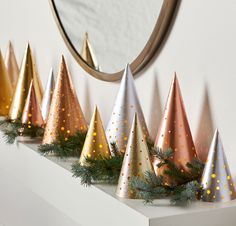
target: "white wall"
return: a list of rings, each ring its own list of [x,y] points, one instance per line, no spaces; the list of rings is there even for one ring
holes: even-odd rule
[[[213,109],[215,119],[222,135],[223,141],[232,169],[236,175],[236,164],[232,164],[236,161],[235,124],[236,126],[236,103],[235,98],[236,94],[235,83],[236,69],[235,64],[236,46],[235,42],[236,38],[236,0],[224,0],[182,0],[182,1],[176,21],[168,40],[160,55],[149,69],[141,76],[136,79],[136,84],[146,118],[150,121],[149,114],[151,108],[150,104],[152,95],[151,90],[154,74],[157,74],[162,103],[164,104],[169,88],[172,76],[175,70],[178,73],[190,123],[193,132],[195,132],[197,125],[197,121],[200,109],[202,96],[205,82],[208,83]],[[107,122],[118,87],[118,84],[114,84],[100,81],[86,74],[74,60],[68,51],[60,35],[55,23],[49,7],[48,1],[24,0],[19,1],[9,0],[0,0],[0,48],[5,51],[8,40],[12,40],[19,60],[21,59],[25,46],[26,42],[30,41],[36,55],[39,69],[44,85],[51,65],[57,70],[58,63],[61,53],[65,54],[71,72],[76,85],[77,91],[82,107],[85,108],[85,81],[89,82],[92,104],[98,104],[104,121]]]

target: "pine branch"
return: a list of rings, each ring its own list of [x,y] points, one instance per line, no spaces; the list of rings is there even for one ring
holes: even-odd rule
[[[51,144],[43,144],[38,147],[38,150],[44,154],[46,155],[52,153],[60,157],[80,157],[81,152],[83,147],[86,136],[86,133],[79,131],[76,134],[67,138],[66,139],[63,135],[59,135],[57,140],[55,141]]]
[[[86,185],[84,186],[89,186],[92,184],[101,183],[105,183],[110,184],[117,183],[122,165],[123,160],[123,156],[118,154],[117,146],[115,144],[111,144],[112,148],[112,153],[117,153],[115,154],[114,154],[109,158],[102,157],[102,156],[96,159],[89,158],[87,157],[84,164],[80,164],[80,162],[76,162],[76,163],[72,165],[73,176],[75,177],[79,177],[81,180],[81,184]]]

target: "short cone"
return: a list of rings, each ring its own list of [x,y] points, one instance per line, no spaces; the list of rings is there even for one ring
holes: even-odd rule
[[[145,138],[149,138],[149,135],[144,117],[139,101],[135,87],[133,76],[131,72],[129,64],[126,67],[120,86],[119,90],[110,119],[108,125],[106,129],[106,133],[109,143],[116,142],[117,145],[120,152],[123,153],[125,152],[129,134],[132,124],[133,117],[136,112],[138,115]]]
[[[33,83],[33,80],[30,85],[30,86],[27,98],[25,104],[22,116],[22,122],[23,124],[27,124],[30,129],[32,125],[42,127],[44,123],[41,113],[41,111],[39,103],[37,99]]]
[[[224,151],[223,147],[218,130],[216,130],[210,147],[208,157],[203,174],[201,182],[202,188],[203,189],[202,196],[202,200],[208,202],[225,202],[236,199],[236,194],[234,184],[232,178],[227,161]]]
[[[147,171],[153,171],[152,163],[151,163],[149,155],[149,151],[146,143],[144,134],[143,133],[142,127],[137,114],[135,114],[133,121],[132,126],[129,137],[128,143],[124,157],[124,158],[121,171],[116,192],[117,196],[124,198],[134,199],[136,196],[135,192],[131,189],[129,185],[130,179],[134,176],[142,177]]]
[[[0,116],[7,116],[9,112],[9,110],[11,103],[13,94],[13,90],[7,70],[0,50],[0,82],[1,86],[0,91]]]
[[[80,158],[80,162],[81,164],[85,164],[86,162],[86,158],[90,158],[95,159],[102,157],[108,158],[111,156],[111,152],[110,152],[108,143],[106,137],[101,118],[98,110],[96,106],[89,127],[89,128]]]
[[[59,73],[57,77],[55,87],[53,93],[52,100],[45,129],[43,141],[44,144],[48,143],[48,144],[52,143],[57,140],[58,136],[60,135],[65,137],[65,139],[79,131],[82,132],[87,132],[87,125],[82,111],[73,86],[71,78],[67,69],[64,57],[62,55],[62,58],[60,66]]]
[[[41,104],[43,92],[41,83],[39,79],[38,74],[32,55],[31,49],[29,45],[28,43],[26,49],[24,56],[21,66],[21,67],[15,90],[9,114],[9,118],[12,120],[19,119],[23,116],[22,115],[24,107],[31,81],[32,79],[34,86],[36,95],[39,102],[41,106]]]

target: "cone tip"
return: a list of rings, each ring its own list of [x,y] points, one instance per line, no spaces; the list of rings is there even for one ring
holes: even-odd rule
[[[130,65],[131,64],[127,63],[124,70],[123,79],[127,79],[128,77],[132,77],[133,79],[133,75],[131,71]]]

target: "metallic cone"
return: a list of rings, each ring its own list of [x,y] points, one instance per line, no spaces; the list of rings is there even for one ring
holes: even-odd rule
[[[37,99],[33,83],[33,81],[31,81],[31,82],[27,98],[25,104],[22,116],[22,123],[24,124],[28,124],[29,128],[31,125],[35,126],[39,126],[39,127],[43,126],[44,122],[41,113],[41,111],[39,103]]]
[[[172,161],[182,170],[188,171],[190,170],[186,167],[186,163],[191,162],[196,155],[196,153],[191,133],[187,118],[181,93],[177,77],[175,74],[172,84],[167,101],[164,112],[160,125],[156,139],[155,146],[163,151],[164,151],[170,148],[174,151],[174,155]],[[162,174],[165,169],[165,166],[157,169],[156,165],[159,160],[155,158],[154,163],[154,167],[157,174]],[[168,182],[172,182],[171,181],[167,179]]]
[[[105,157],[107,158],[111,156],[108,143],[106,137],[101,118],[98,110],[96,106],[90,124],[89,128],[80,158],[80,163],[83,164],[85,163],[85,158],[89,157],[95,159],[99,157]]]
[[[141,124],[136,113],[135,113],[130,134],[129,137],[128,143],[125,154],[119,179],[117,188],[116,192],[117,196],[124,198],[128,198],[132,199],[136,196],[133,190],[130,189],[129,184],[129,180],[134,176],[139,176],[143,175],[146,171],[153,171],[153,169],[151,161],[150,161],[148,148],[146,143],[144,134],[143,133]]]
[[[52,100],[49,112],[44,134],[43,143],[49,143],[49,144],[53,142],[57,139],[59,135],[64,135],[65,139],[69,136],[74,135],[78,131],[87,132],[87,125],[79,103],[72,82],[71,78],[67,69],[64,57],[62,56],[59,73],[57,77],[55,87],[53,93]]]
[[[0,50],[0,86],[1,84],[0,91],[0,116],[6,116],[8,115],[11,102],[13,94],[13,90],[12,87],[7,71],[4,61]]]
[[[15,55],[13,47],[10,41],[8,47],[8,48],[6,56],[6,64],[8,73],[13,89],[14,90],[16,86],[19,74],[19,69]]]
[[[47,82],[46,88],[44,94],[42,102],[42,108],[41,106],[42,116],[43,117],[45,124],[48,116],[48,115],[51,102],[52,98],[52,96],[55,84],[54,85],[55,81],[54,83],[54,77],[52,68],[51,68]]]
[[[225,156],[224,151],[218,130],[216,130],[211,144],[207,161],[203,174],[201,184],[203,189],[202,198],[203,201],[212,202],[224,202],[236,199],[236,194],[234,185],[229,169],[227,161]]]
[[[124,153],[125,151],[129,134],[135,112],[137,112],[145,138],[149,136],[146,124],[141,107],[139,101],[136,91],[134,83],[133,76],[131,72],[129,64],[128,64],[125,69],[123,77],[121,82],[119,91],[116,100],[112,113],[111,117],[106,130],[106,134],[108,139],[109,144],[112,142],[116,142],[117,145],[120,152]]]
[[[43,93],[42,86],[40,81],[38,75],[32,55],[31,50],[29,44],[27,44],[27,45],[24,57],[22,63],[20,71],[19,76],[14,93],[14,94],[9,114],[9,118],[13,120],[16,119],[21,118],[23,110],[27,96],[31,81],[32,79],[34,86],[36,95],[39,102],[41,104],[42,97]]]
[[[94,51],[88,37],[88,33],[86,31],[85,35],[82,48],[81,55],[85,62],[91,67],[97,70],[99,69],[99,68],[96,57],[95,56]]]
[[[211,109],[209,97],[207,89],[205,89],[204,99],[202,109],[198,126],[197,133],[195,140],[195,145],[198,157],[204,163],[205,163],[207,159],[208,153],[211,143],[212,138],[214,134],[214,126]]]

